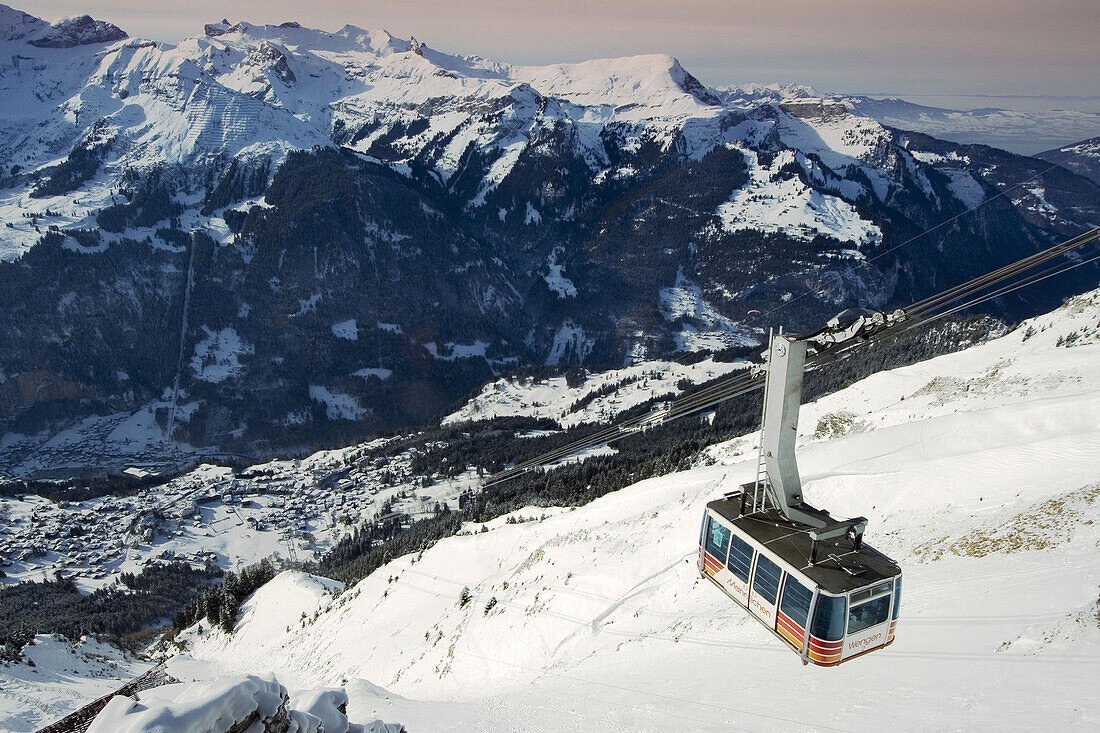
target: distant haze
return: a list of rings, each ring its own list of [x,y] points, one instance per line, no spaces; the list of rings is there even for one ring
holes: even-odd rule
[[[475,54],[506,62],[538,64],[657,52],[670,53],[706,84],[777,81],[810,84],[826,92],[907,95],[960,95],[1057,96],[1078,98],[1077,104],[1061,106],[1100,112],[1100,4],[1095,0],[926,0],[917,4],[876,0],[775,0],[763,4],[726,0],[616,0],[601,2],[574,0],[412,0],[373,2],[366,0],[242,0],[232,3],[203,0],[166,4],[129,0],[36,0],[19,8],[48,20],[85,13],[117,24],[131,35],[172,42],[202,33],[203,24],[223,19],[275,24],[290,20],[334,32],[347,23],[369,29],[385,28],[402,39],[412,36],[436,49],[469,55]]]

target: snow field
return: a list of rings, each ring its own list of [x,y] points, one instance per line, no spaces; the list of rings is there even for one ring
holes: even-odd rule
[[[652,361],[588,376],[584,384],[573,388],[567,386],[565,377],[554,377],[538,382],[502,378],[485,386],[480,393],[457,411],[442,419],[444,425],[509,416],[522,416],[553,419],[566,428],[586,422],[611,419],[616,415],[658,395],[666,394],[671,398],[681,393],[676,383],[683,378],[698,384],[747,366],[742,362],[716,362],[709,358],[695,364],[685,365],[674,362]],[[598,389],[628,380],[612,393],[595,398],[585,407],[575,412],[569,412],[572,404]]]
[[[773,179],[782,167],[797,161],[794,150],[783,150],[768,167],[759,165],[756,153],[747,152],[750,162],[750,182],[733,192],[731,199],[720,206],[717,211],[723,229],[730,232],[745,229],[785,233],[795,238],[809,241],[818,235],[830,236],[842,241],[849,241],[859,244],[868,244],[881,240],[881,230],[872,222],[862,219],[852,205],[839,198],[809,188],[796,177],[778,181]]]
[[[362,703],[381,717],[432,730],[664,730],[674,725],[694,730],[1092,730],[1100,713],[1094,681],[1100,671],[1100,628],[1097,621],[1100,460],[1100,345],[1080,332],[1098,323],[1100,299],[1096,291],[993,342],[869,379],[803,409],[800,458],[808,501],[841,515],[869,517],[868,542],[899,560],[906,576],[898,638],[890,648],[832,670],[800,666],[798,658],[711,585],[699,579],[694,560],[703,504],[755,475],[754,435],[709,450],[715,464],[641,482],[572,511],[521,510],[537,519],[513,525],[499,520],[443,541],[419,556],[396,559],[324,607],[315,620],[284,634],[260,656],[239,640],[196,640],[191,654],[237,669],[269,668],[309,686],[362,677],[405,697],[372,697]],[[863,424],[844,437],[812,437],[819,418],[838,409],[854,408]],[[459,600],[465,586],[473,598],[463,606]],[[1074,346],[1057,345],[1076,330]]]
[[[76,644],[51,635],[39,635],[24,651],[25,658],[34,664],[0,665],[0,729],[18,732],[32,732],[94,699],[117,689],[120,680],[136,677],[151,665],[122,653],[116,647],[84,637]]]

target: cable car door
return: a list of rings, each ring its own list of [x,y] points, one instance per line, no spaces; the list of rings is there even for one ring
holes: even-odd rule
[[[778,565],[765,556],[762,552],[758,552],[750,591],[749,606],[750,611],[774,630],[776,622],[775,610],[782,572]]]

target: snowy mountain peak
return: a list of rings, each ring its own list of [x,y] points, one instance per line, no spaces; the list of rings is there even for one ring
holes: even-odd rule
[[[96,20],[86,15],[61,20],[55,23],[36,38],[29,41],[32,45],[43,48],[71,48],[77,46],[105,43],[109,43],[128,38],[128,34],[110,22]]]
[[[215,23],[204,25],[204,31],[207,36],[213,38],[223,35],[228,32],[234,27],[227,19],[223,19],[222,21]]]
[[[36,36],[42,34],[50,27],[48,23],[36,17],[10,7],[6,5],[0,5],[0,40],[15,41],[31,36]]]
[[[512,76],[527,82],[542,95],[563,98],[575,104],[588,105],[636,106],[640,103],[650,106],[663,106],[682,102],[689,97],[694,106],[717,104],[717,100],[691,75],[683,69],[678,60],[667,54],[655,54],[597,59],[580,62],[537,66],[511,67]]]
[[[711,89],[722,103],[736,107],[750,107],[769,102],[775,103],[787,100],[819,98],[823,95],[811,86],[796,84],[766,83],[747,83],[744,84],[719,85]]]
[[[349,39],[357,45],[368,49],[381,56],[407,52],[413,49],[411,42],[395,37],[387,29],[380,29],[373,31],[368,30],[349,24],[337,31],[335,35]]]
[[[721,105],[721,101],[716,95],[682,67],[677,59],[673,59],[673,65],[669,70],[670,76],[682,90],[697,98],[702,103],[716,106]]]

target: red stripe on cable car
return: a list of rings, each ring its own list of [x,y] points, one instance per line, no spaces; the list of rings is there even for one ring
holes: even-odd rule
[[[841,651],[824,653],[810,649],[808,655],[820,661],[829,661],[833,659],[838,659],[841,655]]]
[[[816,645],[822,649],[826,650],[843,647],[843,639],[832,641],[821,640],[816,637],[810,636],[810,643]]]
[[[781,627],[785,627],[787,631],[798,637],[798,642],[800,645],[804,634],[804,629],[781,611],[777,612],[778,625]]]
[[[791,643],[791,645],[797,649],[801,650],[803,645],[803,639],[801,636],[794,634],[783,627],[777,627],[778,633],[784,638]]]
[[[796,649],[802,649],[805,636],[804,629],[781,611],[777,611],[777,629]]]
[[[841,653],[839,652],[827,654],[822,654],[811,649],[808,653],[808,656],[819,661],[830,661],[834,659],[839,659]]]
[[[811,636],[809,643],[809,648],[820,653],[825,654],[839,653],[843,645],[843,639],[833,642],[824,642]]]
[[[778,621],[780,626],[785,626],[790,633],[794,634],[800,634],[803,632],[803,628],[786,617],[784,616],[780,616]]]
[[[717,572],[724,567],[719,561],[708,553],[704,553],[704,563],[708,569],[712,569],[713,572]]]
[[[781,622],[777,624],[777,630],[790,637],[793,643],[797,643],[799,647],[801,647],[804,634],[790,625]]]

